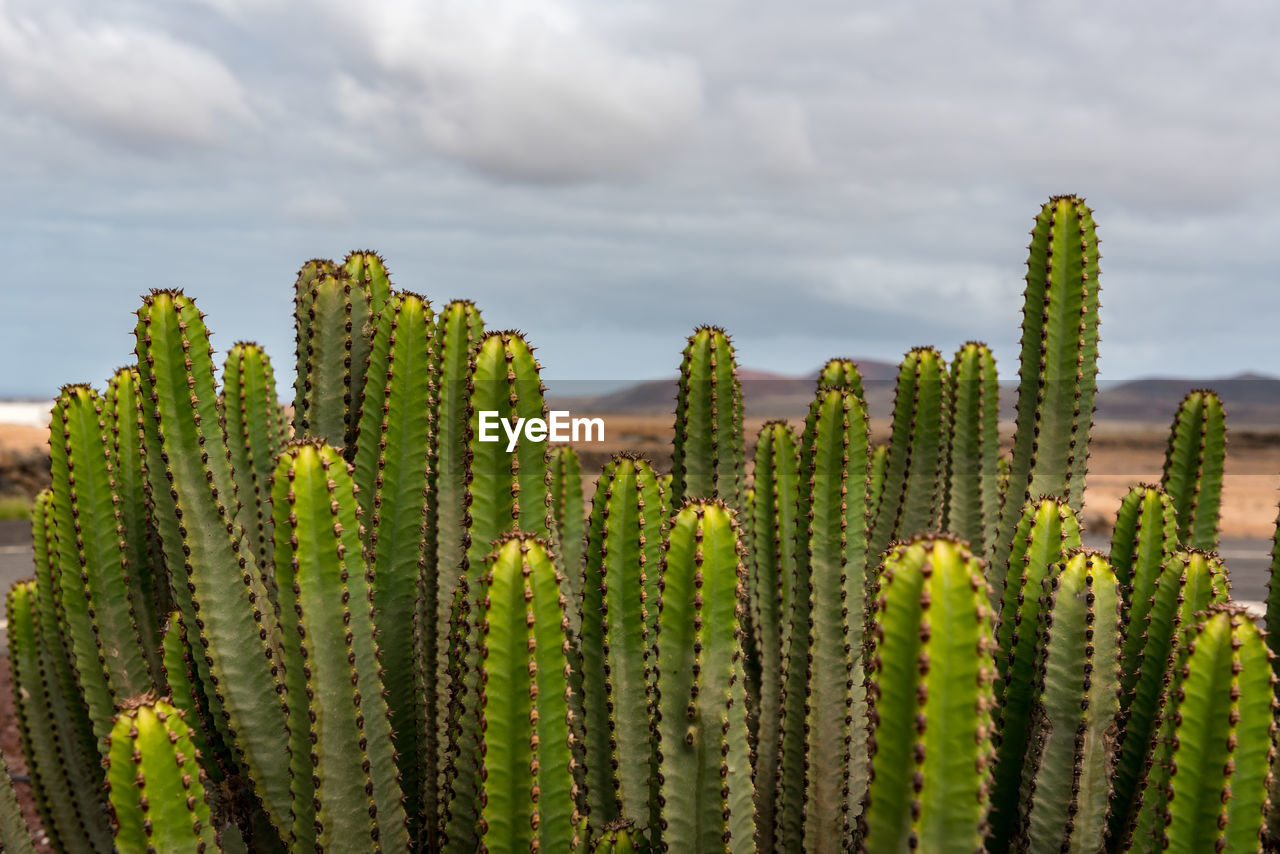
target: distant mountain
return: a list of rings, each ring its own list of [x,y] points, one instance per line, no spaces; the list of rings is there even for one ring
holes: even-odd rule
[[[1217,392],[1223,401],[1229,428],[1244,428],[1254,430],[1280,430],[1280,378],[1251,373],[1243,373],[1231,377],[1207,380],[1202,379],[1148,378],[1116,384],[1103,383],[1099,391],[1097,416],[1098,420],[1171,423],[1177,407],[1185,395],[1193,389],[1209,388]]]

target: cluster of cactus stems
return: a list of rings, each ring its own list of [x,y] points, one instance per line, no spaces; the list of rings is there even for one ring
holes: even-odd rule
[[[1267,635],[1229,603],[1227,568],[1216,554],[1226,428],[1221,401],[1210,391],[1191,392],[1175,417],[1161,484],[1136,486],[1122,499],[1108,554],[1082,549],[1080,517],[1097,366],[1098,256],[1092,213],[1078,197],[1053,197],[1037,215],[1030,246],[1013,454],[1000,455],[996,361],[986,344],[966,342],[948,363],[934,347],[911,349],[899,370],[890,434],[873,443],[861,373],[848,358],[824,365],[804,424],[765,423],[749,463],[734,345],[719,327],[696,328],[682,354],[671,473],[627,452],[608,461],[589,491],[574,448],[481,440],[481,412],[507,419],[545,417],[542,370],[522,333],[490,330],[467,300],[440,306],[395,286],[376,253],[306,262],[295,281],[296,379],[291,411],[278,400],[272,362],[255,343],[231,346],[218,379],[205,318],[181,291],[153,290],[137,313],[135,359],[98,390],[64,386],[51,414],[52,485],[32,508],[35,578],[12,587],[6,606],[16,711],[38,812],[55,851],[839,852],[1258,851],[1270,839],[1275,675],[1280,593],[1269,593]],[[0,838],[6,851],[32,850],[11,789],[0,785]]]

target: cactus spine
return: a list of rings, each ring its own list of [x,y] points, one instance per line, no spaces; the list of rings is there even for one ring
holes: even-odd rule
[[[838,851],[847,849],[851,822],[858,814],[866,781],[867,758],[861,733],[867,724],[863,658],[867,552],[865,487],[868,470],[868,421],[864,403],[850,390],[821,389],[811,406],[804,432],[800,471],[806,473],[808,486],[799,491],[794,579],[788,616],[789,641],[784,662],[781,710],[781,779],[775,845],[780,851]]]
[[[1037,678],[1032,716],[1033,723],[1023,782],[1017,850],[1031,852],[1070,852],[1074,854],[1094,854],[1102,849],[1115,755],[1112,746],[1119,705],[1119,649],[1121,602],[1115,574],[1101,554],[1077,550],[1045,578],[1037,629]]]
[[[994,356],[984,343],[968,342],[956,352],[948,377],[949,438],[944,528],[967,541],[975,553],[988,555],[993,551],[999,514],[999,494],[997,473],[999,388]]]
[[[727,852],[731,854],[756,851],[753,835],[753,796],[747,728],[742,645],[746,593],[737,526],[732,512],[723,502],[689,502],[676,515],[665,543],[658,610],[657,687],[658,814],[651,830],[654,848],[675,852]]]
[[[579,844],[569,700],[569,628],[560,576],[542,539],[515,533],[497,544],[479,584],[476,636],[479,646],[479,743],[481,788],[479,829],[481,850],[492,852],[571,851]]]
[[[289,604],[281,609],[285,622],[286,698],[293,769],[291,784],[294,846],[300,848],[357,845],[360,838],[391,851],[407,850],[408,844],[373,621],[374,594],[372,573],[363,562],[354,483],[339,452],[314,439],[292,442],[279,461],[273,481],[272,501],[275,515],[275,556],[281,594]]]
[[[781,693],[783,685],[783,661],[790,639],[788,616],[791,612],[796,569],[797,503],[799,496],[800,463],[796,433],[786,422],[776,421],[763,425],[756,444],[754,478],[756,498],[753,505],[750,586],[761,672],[758,732],[765,735],[757,740],[755,764],[757,833],[760,849],[767,852],[775,850],[775,807],[778,789],[781,719]]]
[[[116,826],[116,846],[121,851],[203,851],[210,846],[218,850],[210,822],[210,810],[190,731],[180,712],[167,702],[143,699],[126,706],[116,719],[111,732],[107,763],[107,780]]]
[[[1029,245],[1023,318],[1016,431],[1008,489],[1005,495],[994,563],[1000,565],[1008,554],[1011,536],[1025,502],[1039,495],[1061,495],[1077,513],[1081,510],[1096,389],[1098,340],[1099,268],[1098,242],[1092,212],[1078,196],[1059,196],[1051,198],[1038,214]]]
[[[603,469],[593,497],[581,605],[581,626],[586,744],[587,791],[592,825],[598,828],[621,818],[647,828],[654,803],[655,758],[650,722],[653,709],[655,675],[653,645],[655,641],[661,549],[665,527],[659,482],[649,463],[629,455],[615,457]]]
[[[1180,405],[1173,422],[1163,470],[1162,485],[1172,498],[1176,511],[1179,541],[1188,548],[1216,549],[1225,461],[1226,437],[1226,420],[1221,398],[1211,390],[1195,390],[1186,395]]]
[[[896,388],[892,433],[883,483],[870,536],[869,553],[878,557],[894,539],[935,528],[942,512],[941,476],[943,471],[947,409],[945,394],[946,366],[937,350],[929,346],[909,350],[901,364]]]
[[[863,853],[914,850],[947,854],[982,850],[989,800],[994,671],[991,610],[982,565],[958,540],[920,537],[890,549],[881,568],[870,627],[869,729],[870,775],[857,850]]]

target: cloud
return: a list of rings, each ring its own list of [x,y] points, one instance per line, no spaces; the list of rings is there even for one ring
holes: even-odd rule
[[[81,18],[57,9],[23,13],[17,6],[0,1],[0,96],[23,110],[50,118],[128,149],[149,153],[190,145],[211,145],[226,138],[231,127],[253,120],[243,89],[228,68],[213,54],[163,32],[131,24]]]

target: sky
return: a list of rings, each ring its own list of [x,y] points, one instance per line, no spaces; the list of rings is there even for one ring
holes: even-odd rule
[[[933,344],[948,354],[970,338],[991,344],[1003,375],[1015,376],[1027,231],[1051,194],[1078,193],[1094,208],[1102,247],[1102,379],[1280,372],[1274,327],[1280,319],[1280,147],[1280,6],[1263,2],[1068,4],[927,0],[861,4],[834,0],[687,0],[678,4],[634,0],[316,0],[0,0],[0,396],[51,397],[62,382],[101,382],[132,355],[133,312],[150,287],[183,287],[207,314],[218,350],[249,339],[266,346],[286,387],[293,363],[292,280],[303,260],[372,247],[385,255],[395,283],[441,304],[465,296],[479,303],[489,328],[521,328],[536,346],[548,380],[619,382],[674,374],[685,336],[700,323],[727,327],[743,366],[800,375],[836,354],[896,361],[912,345]]]

